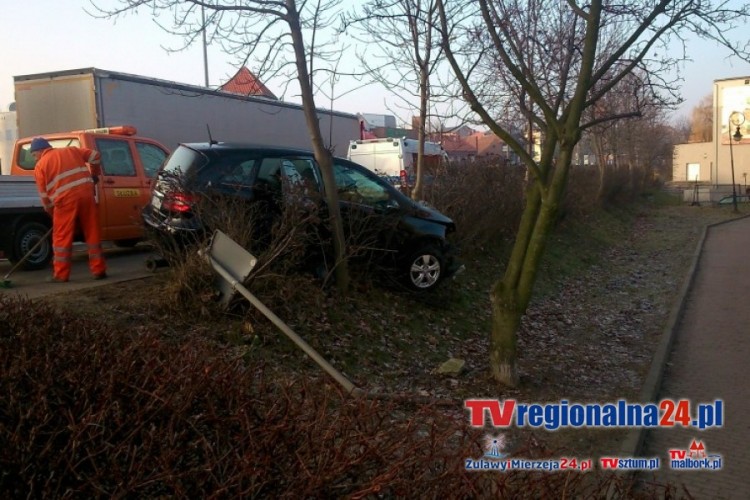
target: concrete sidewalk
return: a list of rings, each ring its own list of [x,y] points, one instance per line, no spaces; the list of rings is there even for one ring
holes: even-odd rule
[[[153,256],[153,252],[149,246],[141,244],[133,248],[114,248],[109,245],[105,246],[105,255],[107,262],[108,279],[96,281],[92,279],[88,266],[88,256],[85,250],[78,248],[74,250],[71,276],[69,283],[48,283],[47,279],[51,276],[51,267],[33,271],[17,271],[8,278],[10,288],[0,288],[0,294],[14,294],[33,299],[55,294],[69,293],[84,289],[106,286],[119,282],[145,278],[154,275],[146,266],[146,258]],[[12,266],[7,260],[0,260],[0,276],[4,276],[11,270]]]
[[[724,400],[724,427],[700,431],[693,428],[662,428],[647,432],[640,455],[646,457],[661,457],[661,468],[653,478],[661,483],[669,481],[678,487],[678,498],[685,496],[683,485],[695,499],[746,499],[750,498],[750,382],[750,248],[750,217],[709,227],[697,264],[693,282],[687,294],[682,315],[677,322],[658,399],[688,399],[692,401],[691,417],[695,417],[695,404]],[[671,470],[668,449],[688,450],[693,440],[702,441],[706,455],[721,454],[722,467],[719,471],[693,470]],[[640,478],[648,481],[652,474],[642,474]]]

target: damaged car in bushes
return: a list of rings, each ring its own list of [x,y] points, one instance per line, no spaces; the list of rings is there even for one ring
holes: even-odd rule
[[[325,215],[324,190],[321,172],[312,152],[298,149],[242,144],[208,142],[204,143],[180,144],[163,164],[153,184],[150,202],[142,213],[147,230],[154,237],[183,245],[191,241],[199,241],[214,230],[223,228],[209,227],[204,209],[196,210],[200,200],[217,194],[235,203],[256,208],[261,217],[259,239],[267,238],[277,218],[284,208],[293,205],[303,210],[316,210]],[[334,158],[334,173],[347,244],[368,256],[368,262],[381,266],[413,290],[422,291],[434,289],[440,282],[456,273],[461,266],[447,237],[456,230],[454,222],[433,208],[410,199],[384,180],[364,167],[342,158]],[[320,235],[326,235],[326,216],[306,219]],[[309,255],[315,255],[318,249],[310,248]]]

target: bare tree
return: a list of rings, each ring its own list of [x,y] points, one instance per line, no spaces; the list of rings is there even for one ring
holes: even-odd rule
[[[409,108],[413,109],[409,98],[415,96],[419,99],[418,120],[418,150],[415,185],[411,194],[412,198],[419,199],[422,194],[424,155],[424,143],[426,139],[426,125],[429,120],[428,110],[431,97],[431,76],[440,61],[440,47],[433,39],[434,26],[436,18],[436,4],[434,0],[371,0],[362,7],[362,13],[348,16],[346,23],[347,28],[353,28],[362,34],[365,50],[358,57],[368,75],[388,89]]]
[[[690,133],[689,142],[711,142],[713,135],[713,97],[711,93],[702,98],[700,102],[693,108],[690,121]]]
[[[526,192],[526,204],[506,270],[491,290],[492,326],[490,341],[490,370],[496,381],[511,386],[517,384],[517,333],[521,319],[529,304],[540,261],[564,193],[575,148],[584,130],[600,123],[640,114],[641,104],[646,100],[670,105],[679,102],[675,82],[667,80],[686,54],[667,49],[669,42],[681,42],[690,33],[717,41],[745,60],[749,58],[747,45],[733,44],[727,36],[728,31],[744,23],[750,10],[748,6],[732,8],[728,1],[680,0],[628,0],[612,3],[595,0],[589,2],[530,0],[437,0],[443,50],[462,89],[462,96],[487,127],[515,151],[529,170],[529,181]],[[542,135],[541,155],[536,159],[497,119],[503,107],[516,106]],[[596,106],[605,96],[614,91],[627,91],[633,95],[633,108],[586,120],[585,111]]]
[[[678,133],[666,120],[666,116],[660,110],[652,109],[634,121],[633,136],[629,143],[629,157],[640,160],[639,167],[643,176],[641,183],[649,183],[662,182],[671,178],[674,145],[680,142]]]
[[[655,113],[666,111],[647,98],[640,98],[631,92],[633,86],[629,82],[635,79],[636,85],[641,78],[631,73],[622,82],[605,95],[594,105],[585,110],[583,120],[596,123],[584,131],[583,140],[587,141],[595,155],[597,169],[599,173],[599,186],[597,198],[600,203],[608,202],[613,193],[621,191],[624,185],[612,185],[612,175],[624,167],[628,169],[631,181],[631,187],[642,184],[635,181],[634,173],[645,167],[638,160],[638,150],[633,146],[640,143],[642,129],[650,129]],[[638,115],[618,120],[600,120],[612,116],[625,116],[633,109],[638,110]],[[641,157],[646,158],[645,152]]]
[[[337,60],[337,47],[321,41],[323,31],[334,24],[340,9],[338,0],[297,1],[293,0],[249,0],[242,2],[227,0],[118,0],[117,8],[104,8],[91,0],[99,16],[109,18],[148,9],[157,20],[162,13],[171,14],[171,26],[160,24],[167,31],[181,37],[187,46],[210,30],[212,39],[219,42],[226,52],[235,55],[244,62],[252,58],[255,62],[257,75],[261,78],[286,75],[297,82],[315,157],[321,168],[333,238],[336,283],[339,291],[346,292],[350,279],[345,253],[345,241],[333,169],[333,157],[325,142],[320,128],[315,100],[314,76],[325,69],[317,66]]]
[[[677,117],[673,122],[672,127],[674,130],[675,137],[676,139],[676,143],[688,143],[691,131],[691,121],[688,117],[684,116]]]

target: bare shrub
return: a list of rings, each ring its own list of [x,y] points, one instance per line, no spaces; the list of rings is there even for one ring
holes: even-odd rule
[[[160,235],[154,239],[158,249],[170,263],[173,269],[173,279],[164,300],[167,304],[179,310],[200,311],[206,314],[215,309],[211,307],[215,297],[211,296],[212,283],[216,280],[215,273],[204,255],[199,255],[198,251],[208,247],[213,230],[219,229],[256,257],[258,263],[247,280],[266,284],[259,287],[278,289],[280,282],[304,269],[314,269],[318,261],[323,262],[324,244],[319,229],[321,225],[318,202],[308,199],[303,203],[283,204],[269,196],[251,200],[237,192],[231,193],[215,191],[192,195],[195,202],[191,212],[201,223],[202,230],[172,239]],[[188,192],[181,186],[180,191]]]
[[[258,265],[247,282],[268,300],[284,306],[284,302],[275,291],[284,289],[292,276],[308,273],[313,275],[324,288],[332,274],[332,245],[327,226],[325,205],[314,186],[284,183],[283,190],[263,192],[256,185],[250,194],[242,190],[215,189],[190,196],[195,201],[194,212],[207,230],[189,235],[188,242],[193,250],[205,246],[213,229],[220,229],[258,258]],[[517,229],[524,202],[525,168],[507,164],[496,158],[432,166],[424,191],[426,201],[453,219],[458,231],[448,237],[467,256],[492,244],[511,240]],[[385,277],[388,283],[400,283],[393,273],[396,255],[383,236],[395,233],[398,217],[388,217],[387,209],[368,211],[345,210],[346,257],[355,284],[361,288]],[[174,264],[176,278],[171,296],[173,304],[207,312],[206,303],[210,298],[203,290],[211,282],[213,272],[202,259],[184,255],[186,246],[171,242],[159,246]],[[585,216],[598,207],[599,175],[595,168],[574,168],[558,217]],[[636,187],[631,181],[635,178],[618,171],[610,176],[614,183],[609,200],[626,200]],[[303,290],[313,290],[315,286],[310,279],[304,281]],[[341,192],[341,200],[347,200],[356,193]],[[178,192],[187,192],[185,186],[177,186]],[[295,279],[295,287],[301,284]]]
[[[485,450],[481,431],[469,429],[459,400],[454,408],[402,402],[347,398],[325,381],[292,376],[272,380],[262,362],[248,359],[196,335],[173,342],[165,341],[159,333],[140,327],[126,331],[109,329],[104,323],[59,312],[44,304],[0,295],[0,392],[0,491],[7,497],[79,498],[83,497],[322,498],[404,497],[409,498],[496,498],[599,497],[612,485],[625,492],[627,479],[602,474],[466,471],[465,459],[481,457]],[[526,459],[551,457],[551,453],[532,440],[514,453]]]
[[[570,171],[570,179],[562,206],[562,213],[566,215],[584,216],[603,206],[618,205],[625,205],[631,203],[643,193],[658,187],[658,179],[652,175],[654,169],[623,165],[613,165],[605,167],[608,169],[604,187],[600,186],[601,181],[599,169],[595,166],[572,167]]]
[[[455,241],[464,249],[469,251],[500,239],[512,237],[520,219],[523,203],[523,184],[525,171],[519,167],[502,164],[499,159],[485,159],[472,162],[448,163],[429,173],[431,178],[425,187],[425,200],[453,219],[457,227]]]
[[[599,182],[599,175],[596,167],[585,166],[571,168],[569,174],[570,178],[566,188],[566,192],[563,198],[560,213],[560,217],[569,216],[577,217],[589,214],[600,205],[600,201],[598,198]]]

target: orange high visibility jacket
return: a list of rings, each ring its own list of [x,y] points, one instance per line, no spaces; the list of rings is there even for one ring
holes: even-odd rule
[[[100,156],[98,152],[92,149],[75,147],[67,147],[63,148],[51,148],[44,150],[35,167],[35,178],[40,197],[45,209],[50,209],[57,203],[61,203],[66,199],[92,195],[93,175],[100,176]]]

